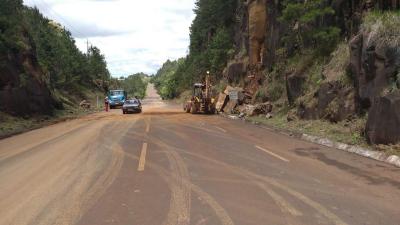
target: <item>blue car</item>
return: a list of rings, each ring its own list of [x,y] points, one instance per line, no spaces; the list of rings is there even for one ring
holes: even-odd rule
[[[123,106],[127,98],[127,92],[123,90],[110,90],[108,94],[108,102],[111,110],[117,107]]]

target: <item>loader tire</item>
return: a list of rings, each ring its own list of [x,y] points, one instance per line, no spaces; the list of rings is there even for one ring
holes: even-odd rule
[[[196,108],[195,104],[192,104],[190,109],[190,113],[193,114],[197,114],[198,113],[197,106]]]
[[[185,108],[185,112],[188,113],[192,112],[191,111],[191,108],[187,105]]]

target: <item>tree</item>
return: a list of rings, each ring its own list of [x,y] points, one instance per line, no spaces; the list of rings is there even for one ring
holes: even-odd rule
[[[280,18],[281,22],[286,22],[293,32],[288,33],[284,39],[287,44],[293,44],[293,42],[300,46],[300,50],[306,46],[311,45],[317,48],[323,53],[329,53],[336,44],[340,33],[340,29],[334,26],[329,26],[325,21],[325,17],[332,15],[335,13],[325,0],[286,0],[283,4],[282,16]]]

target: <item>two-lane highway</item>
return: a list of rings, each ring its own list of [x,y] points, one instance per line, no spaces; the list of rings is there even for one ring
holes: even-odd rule
[[[51,225],[55,224],[100,225],[112,224],[129,225],[234,225],[301,225],[327,224],[338,225],[400,225],[400,170],[389,165],[288,137],[269,130],[238,121],[230,121],[217,116],[194,115],[182,113],[181,107],[163,102],[150,84],[148,91],[148,96],[144,101],[144,114],[123,115],[120,110],[91,115],[84,118],[47,127],[0,141],[0,225]]]

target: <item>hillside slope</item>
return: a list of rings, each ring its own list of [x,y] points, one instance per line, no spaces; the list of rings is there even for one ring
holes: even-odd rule
[[[2,0],[0,12],[0,111],[15,116],[24,116],[48,114],[53,114],[54,109],[62,109],[66,107],[77,107],[82,100],[86,98],[88,92],[103,92],[107,89],[110,77],[104,58],[96,47],[90,47],[88,54],[81,53],[75,44],[70,32],[55,22],[43,17],[37,9],[30,8],[23,6],[21,0]]]
[[[173,75],[168,76],[169,82],[176,85],[174,97],[189,88],[192,82],[203,80],[207,70],[210,70],[217,87],[221,92],[228,85],[241,87],[249,98],[239,101],[239,104],[255,104],[269,101],[274,107],[274,114],[288,115],[289,121],[298,120],[321,120],[330,122],[362,125],[350,129],[352,133],[366,137],[369,142],[375,144],[391,144],[400,142],[399,93],[400,29],[400,1],[319,0],[305,1],[278,1],[268,0],[228,1],[216,0],[211,3],[207,0],[199,0],[195,11],[197,15],[191,27],[191,36],[190,53]],[[244,112],[245,107],[239,107],[235,111]]]

